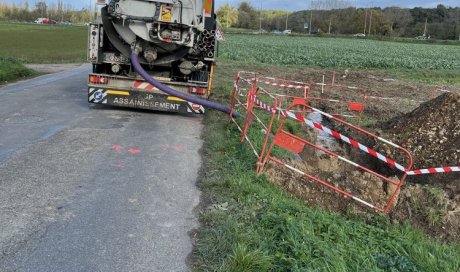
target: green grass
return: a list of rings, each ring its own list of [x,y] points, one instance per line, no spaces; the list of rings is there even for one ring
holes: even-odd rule
[[[340,68],[405,69],[448,70],[458,72],[460,68],[460,47],[448,45],[407,43],[359,39],[330,38],[294,36],[250,35],[228,34],[225,42],[220,45],[220,55],[223,59],[239,61],[246,63],[260,63],[272,65],[296,65],[335,68]]]
[[[460,84],[460,69],[456,70],[448,70],[442,69],[438,70],[416,69],[418,70],[402,69],[393,69],[386,72],[393,77],[401,79],[409,80],[419,82],[433,84]]]
[[[19,78],[27,77],[32,76],[36,74],[37,73],[27,68],[22,64],[16,60],[15,59],[1,58],[0,56],[0,85],[7,82],[13,81]]]
[[[460,245],[444,245],[429,239],[419,231],[408,225],[393,224],[384,216],[370,213],[366,221],[352,216],[346,217],[340,215],[327,213],[312,207],[307,207],[305,203],[289,196],[280,188],[274,185],[263,175],[257,177],[254,172],[255,159],[249,149],[239,142],[239,133],[231,126],[227,126],[227,116],[217,112],[208,112],[205,117],[204,139],[205,145],[203,152],[204,164],[204,176],[200,185],[209,208],[203,210],[200,217],[203,227],[199,230],[197,243],[193,254],[195,271],[442,271],[460,271]],[[214,100],[227,104],[230,99],[232,80],[228,72],[236,67],[222,63],[218,71]]]
[[[82,62],[86,61],[87,33],[87,28],[82,26],[69,26],[47,25],[23,24],[0,23],[0,57],[15,58],[25,63],[61,63]]]

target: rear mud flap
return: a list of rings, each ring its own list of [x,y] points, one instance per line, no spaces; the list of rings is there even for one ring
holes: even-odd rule
[[[179,98],[157,93],[136,91],[115,90],[100,88],[88,88],[88,102],[92,103],[122,107],[144,109],[149,110],[195,114],[204,114],[205,110],[203,106],[188,102]]]

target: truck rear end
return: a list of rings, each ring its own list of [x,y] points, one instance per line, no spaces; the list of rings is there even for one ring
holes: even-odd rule
[[[93,65],[93,70],[88,79],[88,102],[97,104],[162,111],[201,114],[205,112],[203,107],[166,94],[147,82],[134,71],[130,59],[131,51],[136,50],[139,54],[142,67],[156,80],[180,92],[204,98],[208,98],[210,94],[217,47],[216,32],[217,26],[214,14],[214,0],[165,0],[161,1],[139,0],[112,0],[107,3],[100,3],[101,11],[97,21],[89,26],[88,53],[88,59]]]

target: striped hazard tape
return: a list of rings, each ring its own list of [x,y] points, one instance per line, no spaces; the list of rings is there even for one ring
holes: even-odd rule
[[[258,99],[253,95],[252,99],[259,107],[273,113],[275,113],[279,111],[281,115],[286,116],[290,118],[306,124],[308,126],[314,129],[320,130],[340,140],[349,144],[355,148],[359,149],[368,154],[403,172],[407,172],[409,170],[400,164],[376,151],[346,136],[336,131],[330,129],[318,123],[298,115],[290,111],[281,110],[267,105]],[[332,119],[335,118],[331,115],[314,108],[312,110],[316,111]],[[382,138],[379,139],[398,148],[400,147]],[[355,166],[358,166],[355,162],[349,162]]]
[[[264,103],[258,99],[257,98],[256,96],[251,96],[251,100],[257,104],[257,106],[271,113],[276,113],[278,111],[276,107],[273,107]]]
[[[446,93],[453,93],[456,91],[452,91],[443,89],[438,89],[435,91]]]
[[[417,103],[422,103],[427,102],[422,100],[417,100],[406,98],[400,98],[388,97],[370,96],[365,95],[364,98],[364,100],[379,100],[377,101],[388,100],[405,101],[409,101]]]
[[[92,103],[101,104],[107,104],[107,102],[108,90],[102,89],[93,88],[89,88],[88,91],[88,101]]]
[[[308,84],[300,82],[291,82],[279,83],[266,80],[258,79],[257,82],[258,82],[265,85],[276,87],[292,89],[302,89],[309,88]],[[240,78],[247,82],[251,82],[251,83],[255,81],[255,78],[248,79]]]
[[[408,170],[405,167],[391,159],[372,149],[344,135],[328,128],[320,124],[303,117],[295,114],[289,111],[284,111],[286,112],[280,114],[285,114],[292,119],[294,119],[304,123],[308,126],[315,129],[320,130],[340,140],[349,144],[355,148],[359,149],[368,154],[374,157],[403,172],[405,172]],[[354,164],[356,163],[351,163]]]
[[[432,168],[424,169],[409,171],[406,173],[409,175],[421,175],[428,174],[445,173],[456,172],[460,172],[460,166],[451,166],[449,167],[444,167]]]
[[[359,149],[368,154],[407,174],[412,176],[417,175],[432,174],[441,173],[460,172],[460,166],[456,166],[432,168],[416,170],[409,170],[400,164],[376,151],[348,137],[326,127],[320,124],[298,115],[290,111],[283,110],[270,106],[259,100],[256,96],[252,96],[252,100],[261,108],[269,112],[274,113],[280,112],[280,114],[303,123],[312,128],[323,131],[332,136],[351,145],[355,148]],[[399,146],[380,137],[378,139],[397,148],[401,148]],[[335,117],[331,115],[323,112],[317,109],[313,108],[311,109],[331,118]],[[355,166],[360,166],[353,162],[345,160]]]
[[[151,84],[147,82],[141,81],[135,81],[133,85],[134,88],[138,89],[142,89],[150,91],[155,90],[159,90]]]

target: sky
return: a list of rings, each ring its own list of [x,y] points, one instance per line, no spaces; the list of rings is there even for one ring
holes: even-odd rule
[[[359,7],[382,7],[395,6],[412,8],[413,7],[436,7],[439,3],[448,6],[456,7],[460,6],[460,0],[441,0],[437,1],[429,0],[412,0],[408,1],[400,0],[353,0],[357,5]],[[248,0],[252,5],[260,9],[260,4],[262,1],[262,9],[279,9],[295,11],[307,9],[309,5],[309,0],[298,1],[276,0]],[[84,7],[88,7],[90,3],[94,4],[97,0],[64,0],[64,4],[69,4],[76,9],[80,9]],[[216,4],[218,7],[227,3],[231,4],[235,6],[242,1],[240,0],[216,0]],[[23,0],[0,0],[0,2],[15,3],[21,4]],[[29,0],[29,3],[32,5],[40,0]],[[57,2],[57,0],[43,0],[49,3]]]

